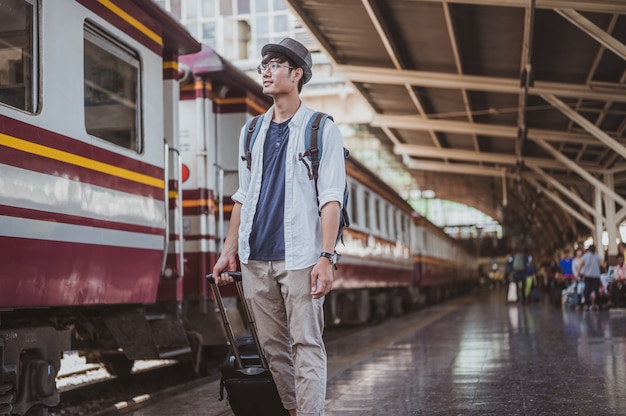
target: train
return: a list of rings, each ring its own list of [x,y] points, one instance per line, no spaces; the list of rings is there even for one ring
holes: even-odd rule
[[[111,374],[122,378],[130,374],[135,360],[173,359],[188,363],[191,371],[201,373],[211,358],[228,347],[206,278],[222,248],[233,204],[230,198],[237,188],[238,137],[243,123],[252,116],[264,112],[272,103],[257,83],[207,46],[199,44],[176,19],[149,0],[4,0],[0,12],[0,415],[44,416],[61,400],[55,381],[64,352],[77,351],[90,362],[102,363]],[[341,256],[333,288],[325,302],[327,324],[356,324],[380,320],[471,289],[477,282],[476,259],[445,233],[417,213],[389,187],[353,158],[347,159],[350,223],[338,248]],[[234,288],[225,288],[225,304],[236,332],[245,333]]]

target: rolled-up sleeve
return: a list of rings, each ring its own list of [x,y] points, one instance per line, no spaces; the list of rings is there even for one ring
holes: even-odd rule
[[[338,127],[331,120],[327,120],[324,126],[322,155],[320,162],[318,177],[319,208],[323,207],[326,203],[336,201],[343,205],[343,197],[346,184],[346,177],[343,138]]]

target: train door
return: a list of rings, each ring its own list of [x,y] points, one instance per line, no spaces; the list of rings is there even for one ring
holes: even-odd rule
[[[180,138],[178,128],[179,87],[178,76],[178,55],[170,52],[163,57],[163,106],[164,110],[163,125],[164,138],[163,143],[164,151],[166,210],[166,230],[161,278],[157,300],[181,302],[183,298],[183,289],[184,265],[182,185],[183,175]]]

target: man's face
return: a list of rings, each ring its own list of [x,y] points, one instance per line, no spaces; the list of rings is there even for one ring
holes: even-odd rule
[[[261,72],[263,89],[263,93],[274,98],[282,94],[290,94],[294,90],[297,92],[298,83],[302,75],[302,69],[293,67],[287,62],[280,62],[276,59],[273,59],[261,65]]]

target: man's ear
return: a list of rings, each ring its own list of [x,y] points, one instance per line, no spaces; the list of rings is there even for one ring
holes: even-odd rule
[[[303,76],[304,75],[303,70],[302,68],[296,68],[295,70],[296,76],[294,79],[297,84]]]

